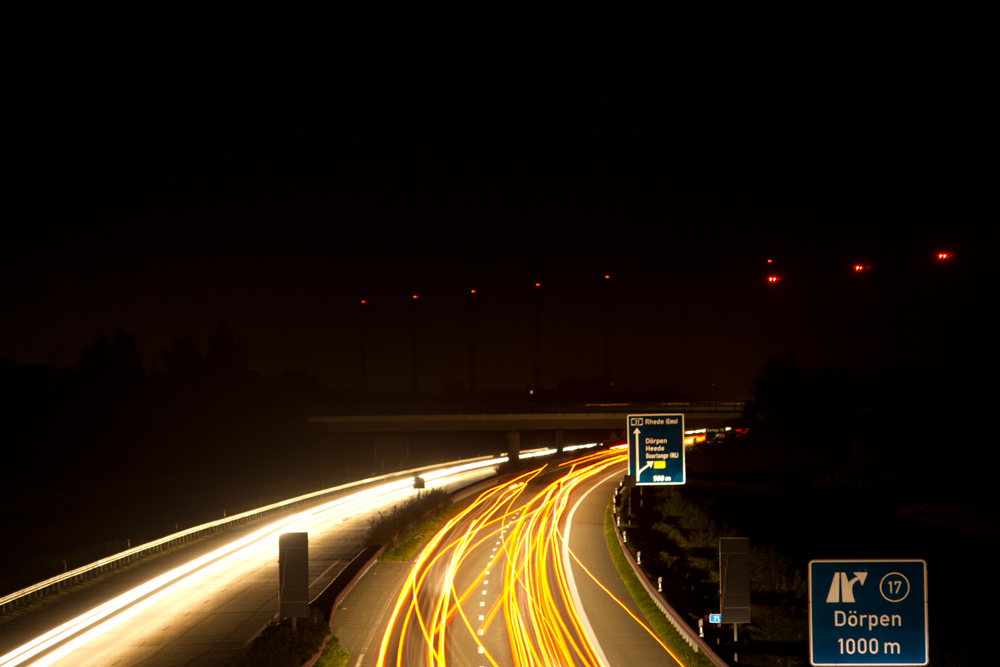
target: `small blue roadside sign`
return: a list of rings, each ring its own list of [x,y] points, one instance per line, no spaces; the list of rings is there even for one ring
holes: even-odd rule
[[[928,631],[926,561],[915,560],[818,560],[810,561],[808,575],[810,660],[813,666],[840,665],[928,665]]]
[[[635,475],[636,485],[673,485],[685,483],[684,429],[684,414],[652,414],[650,415],[631,415],[627,416],[629,440],[629,475]]]
[[[711,614],[709,615],[709,619],[710,623],[721,624],[721,613],[719,614]]]

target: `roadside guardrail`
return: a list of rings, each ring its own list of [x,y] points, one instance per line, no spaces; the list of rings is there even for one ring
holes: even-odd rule
[[[145,543],[45,580],[0,598],[0,614],[5,614],[13,609],[61,590],[65,586],[72,585],[128,564],[142,557],[234,525],[245,523],[350,489],[361,489],[372,485],[437,469],[450,467],[457,464],[488,460],[495,457],[487,455],[443,463],[429,465],[347,483],[307,494],[176,532],[161,538]],[[523,458],[545,448],[521,451],[521,458]]]
[[[637,577],[653,601],[680,635],[683,640],[696,652],[701,651],[718,667],[729,667],[711,648],[708,644],[691,629],[680,614],[674,610],[666,600],[658,591],[639,566],[626,546],[616,520],[613,524],[619,545]],[[612,500],[613,513],[618,513],[613,499]]]

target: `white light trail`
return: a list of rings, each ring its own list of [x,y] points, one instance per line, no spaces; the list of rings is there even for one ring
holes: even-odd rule
[[[242,551],[301,523],[306,523],[321,518],[332,518],[337,523],[350,516],[374,509],[394,499],[393,495],[412,488],[415,477],[407,477],[343,497],[278,520],[248,535],[159,576],[116,597],[32,640],[0,657],[0,667],[14,667],[24,664],[45,651],[53,650],[30,664],[39,667],[49,665],[187,584],[224,565]],[[441,479],[464,472],[495,465],[508,460],[504,457],[469,463],[429,473],[423,478],[428,481]]]
[[[547,455],[552,454],[557,452],[559,450],[553,449],[545,449],[545,450],[522,453],[519,456],[520,459],[524,459]]]
[[[600,443],[591,443],[589,444],[573,445],[562,448],[564,452],[575,451],[580,449],[584,449],[596,447]]]

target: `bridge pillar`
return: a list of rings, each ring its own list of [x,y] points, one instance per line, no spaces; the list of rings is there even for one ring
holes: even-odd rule
[[[513,462],[515,467],[518,467],[518,463],[520,455],[520,433],[512,431],[507,433],[507,447],[509,460]]]

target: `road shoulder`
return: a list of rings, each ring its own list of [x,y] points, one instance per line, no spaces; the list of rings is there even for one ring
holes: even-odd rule
[[[359,667],[376,664],[381,640],[386,630],[393,605],[412,565],[410,561],[376,561],[342,600],[331,621],[332,633],[338,638],[341,648],[351,652],[350,667]]]

